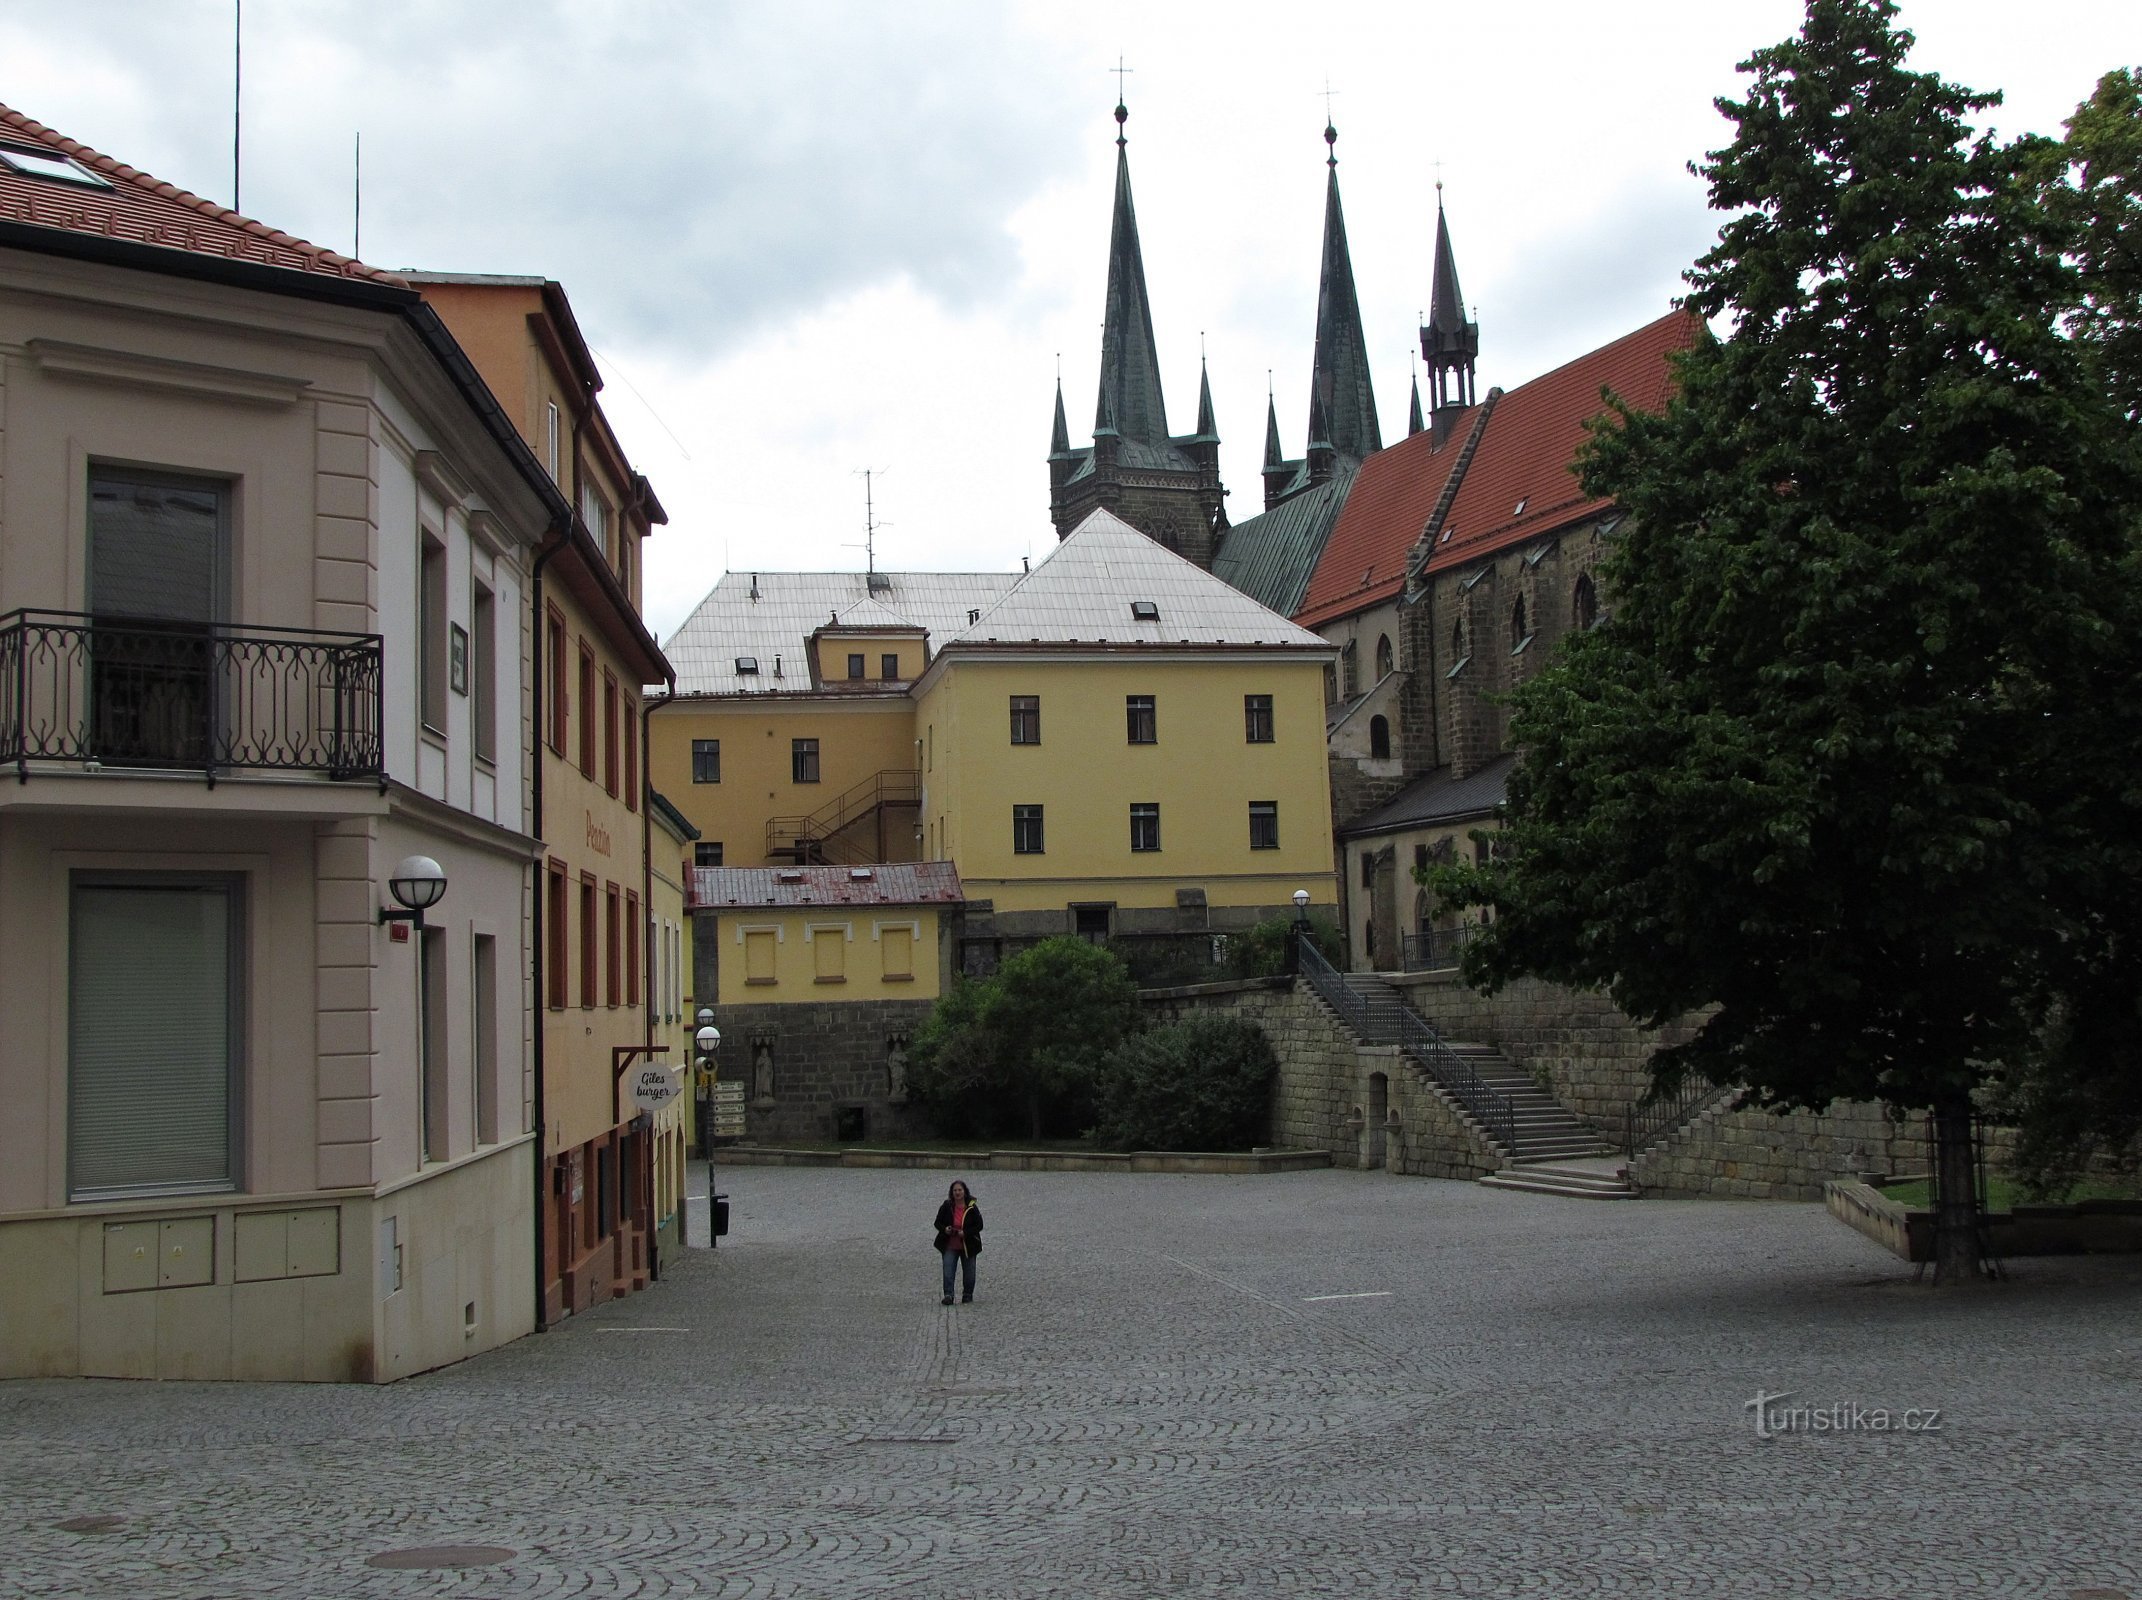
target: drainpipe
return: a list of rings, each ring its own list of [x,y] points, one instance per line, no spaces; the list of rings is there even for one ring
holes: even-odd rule
[[[531,955],[537,1025],[533,1030],[533,1118],[538,1141],[534,1164],[535,1226],[533,1231],[535,1328],[545,1331],[544,1237],[550,1199],[544,1155],[548,1134],[545,1094],[545,1052],[547,917],[547,865],[540,858],[534,865],[536,880],[534,899],[536,934]],[[547,748],[545,695],[547,634],[542,570],[571,536],[570,515],[562,521],[555,521],[547,531],[530,574],[536,659],[532,687],[534,742],[531,782],[533,831],[540,842],[544,836],[543,752]]]

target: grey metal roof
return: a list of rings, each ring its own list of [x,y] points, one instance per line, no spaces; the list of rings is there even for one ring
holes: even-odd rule
[[[730,868],[700,867],[691,869],[687,895],[689,908],[712,910],[738,907],[901,906],[963,903],[964,896],[953,862],[938,861],[857,867],[829,866]]]
[[[1517,762],[1516,753],[1505,753],[1462,779],[1453,779],[1447,767],[1437,768],[1416,780],[1387,803],[1340,832],[1347,837],[1357,837],[1486,816],[1504,801],[1508,776]]]
[[[1105,510],[1094,512],[975,622],[951,636],[945,645],[1102,643],[1112,645],[1259,645],[1332,651],[1329,643],[1164,547]],[[1139,601],[1153,601],[1159,616],[1151,621],[1134,618],[1132,606]]]
[[[727,573],[666,643],[664,651],[676,671],[679,694],[807,691],[811,685],[805,653],[807,638],[837,615],[842,626],[917,626],[926,630],[933,650],[949,635],[967,626],[969,614],[992,605],[1020,580],[1015,573],[878,573],[876,593],[863,572],[767,572]],[[759,674],[741,677],[734,668],[737,657],[756,657]]]
[[[1352,465],[1342,465],[1329,479],[1233,527],[1222,540],[1212,573],[1259,603],[1283,615],[1291,616],[1298,608],[1331,531],[1336,524],[1356,472]]]

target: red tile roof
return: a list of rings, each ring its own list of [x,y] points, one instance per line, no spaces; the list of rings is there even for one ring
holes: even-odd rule
[[[1358,469],[1344,507],[1324,547],[1293,620],[1311,628],[1395,596],[1403,585],[1408,555],[1425,528],[1463,446],[1474,413],[1465,414],[1440,451],[1432,449],[1433,433],[1425,430],[1366,458]]]
[[[1606,508],[1608,501],[1585,496],[1574,474],[1574,459],[1587,436],[1587,423],[1606,409],[1603,388],[1638,410],[1663,410],[1672,390],[1671,355],[1694,345],[1704,326],[1695,315],[1678,310],[1499,397],[1481,443],[1462,480],[1429,559],[1430,570],[1440,570],[1559,529]]]
[[[110,189],[23,175],[0,168],[0,222],[21,224],[342,279],[406,288],[403,278],[276,230],[95,151],[6,106],[0,104],[0,143],[57,151],[108,181]]]
[[[888,863],[864,867],[828,866],[735,868],[693,867],[687,900],[691,909],[839,906],[900,906],[963,903],[964,894],[951,862]]]

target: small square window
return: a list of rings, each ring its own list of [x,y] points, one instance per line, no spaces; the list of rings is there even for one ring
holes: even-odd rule
[[[1010,697],[1010,742],[1015,745],[1036,745],[1040,743],[1039,697],[1014,695]]]
[[[893,681],[900,678],[899,659],[897,653],[886,653],[881,655],[881,663],[880,678],[886,681]]]
[[[738,675],[756,675],[760,672],[759,662],[755,656],[740,656],[735,659],[735,670]]]
[[[721,867],[723,863],[723,843],[719,841],[701,841],[695,843],[693,849],[693,863],[695,867]]]
[[[852,680],[857,680],[865,677],[865,655],[861,653],[850,653],[847,658],[847,677]]]
[[[1158,803],[1133,803],[1130,807],[1131,848],[1133,852],[1157,852],[1160,848],[1160,809]]]
[[[1155,697],[1148,695],[1132,695],[1126,697],[1128,743],[1136,744],[1157,744],[1157,722]]]
[[[1275,849],[1279,846],[1276,802],[1249,802],[1250,848],[1255,849]]]
[[[721,780],[721,748],[719,739],[695,739],[691,742],[692,780],[693,784],[718,784]]]
[[[1274,743],[1273,697],[1268,694],[1245,695],[1246,743]]]
[[[1019,854],[1043,854],[1043,806],[1038,805],[1017,805],[1013,806],[1014,838],[1014,853]]]

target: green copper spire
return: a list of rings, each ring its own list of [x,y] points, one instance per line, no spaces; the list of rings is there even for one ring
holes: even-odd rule
[[[1206,363],[1201,356],[1200,391],[1196,431],[1192,442],[1217,442],[1218,437]]]
[[[1050,454],[1051,459],[1069,455],[1070,445],[1060,375],[1056,387]]]
[[[1268,393],[1268,413],[1264,460],[1264,470],[1269,473],[1279,470],[1285,465],[1279,427],[1276,416],[1276,405]]]
[[[1117,173],[1105,308],[1099,400],[1096,409],[1096,431],[1110,430],[1129,441],[1164,448],[1169,442],[1153,326],[1128,172],[1126,139],[1121,130],[1129,113],[1120,101],[1114,113],[1119,126]]]
[[[1326,205],[1314,360],[1312,416],[1320,408],[1324,427],[1320,442],[1312,420],[1312,443],[1323,442],[1339,454],[1359,461],[1382,447],[1358,299],[1353,276],[1336,174],[1335,127],[1328,123],[1323,133],[1329,150]]]
[[[1408,437],[1424,431],[1425,425],[1422,409],[1417,372],[1412,378],[1408,425]],[[1061,402],[1059,393],[1059,419],[1061,415]]]
[[[1429,370],[1432,401],[1431,420],[1441,435],[1455,413],[1474,404],[1474,367],[1478,352],[1479,332],[1477,323],[1465,320],[1452,247],[1438,183],[1438,216],[1429,320],[1420,329],[1423,360]]]

